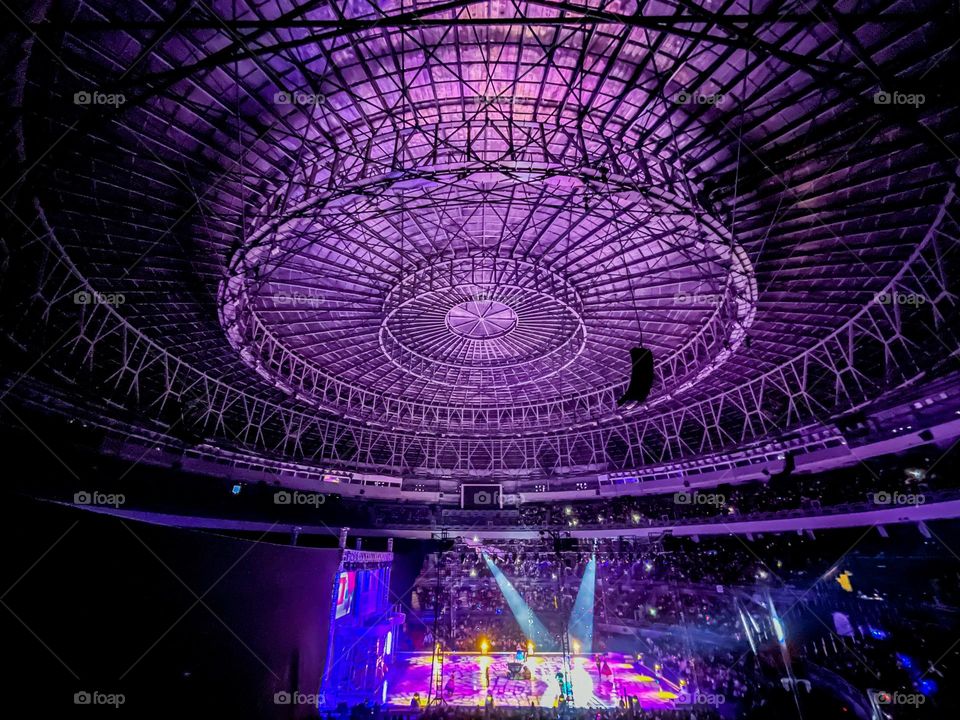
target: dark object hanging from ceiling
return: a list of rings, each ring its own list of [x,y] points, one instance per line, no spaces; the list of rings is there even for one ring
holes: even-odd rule
[[[649,349],[639,346],[631,349],[631,372],[630,381],[625,393],[617,402],[618,407],[630,403],[640,403],[645,401],[651,389],[654,377],[653,362],[653,354]]]

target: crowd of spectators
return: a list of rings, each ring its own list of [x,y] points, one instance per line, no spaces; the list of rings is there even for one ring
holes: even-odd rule
[[[447,705],[430,707],[423,709],[401,709],[389,711],[375,704],[371,705],[360,705],[344,709],[338,713],[326,713],[326,720],[384,720],[388,717],[392,720],[720,720],[721,714],[713,708],[683,709],[642,709],[636,706],[613,708],[566,708],[561,710],[538,707],[468,707]]]
[[[653,624],[692,622],[727,632],[735,623],[733,595],[734,589],[809,583],[827,568],[835,556],[830,546],[821,548],[804,535],[770,535],[739,541],[728,537],[672,538],[670,543],[623,539],[583,543],[575,550],[557,557],[547,544],[528,541],[506,541],[495,544],[461,541],[445,557],[438,576],[436,558],[430,555],[413,590],[413,609],[433,612],[439,587],[443,611],[450,609],[454,627],[470,626],[455,634],[469,640],[471,634],[483,634],[484,616],[510,616],[509,608],[487,562],[498,567],[531,608],[539,613],[566,613],[573,604],[589,559],[596,558],[596,618],[601,621]],[[505,620],[495,619],[495,624],[503,625]]]
[[[903,664],[913,662],[929,673],[924,687],[938,680],[939,669],[933,667],[937,654],[924,638],[936,638],[939,632],[929,619],[941,612],[956,614],[960,598],[960,573],[943,563],[939,542],[923,536],[912,527],[903,527],[894,541],[879,532],[832,531],[823,535],[787,533],[753,537],[707,536],[698,538],[614,539],[583,541],[557,554],[549,534],[538,540],[483,541],[479,538],[460,539],[437,566],[437,555],[428,556],[414,589],[406,636],[414,639],[412,649],[430,649],[435,627],[439,628],[446,648],[455,651],[511,652],[525,643],[525,634],[507,603],[491,566],[495,565],[547,627],[559,637],[591,558],[596,564],[594,652],[623,651],[623,632],[633,639],[629,652],[643,654],[645,665],[656,665],[667,677],[694,677],[699,688],[748,704],[756,701],[750,688],[769,681],[756,675],[757,667],[743,659],[752,656],[748,639],[779,656],[770,602],[774,599],[792,633],[791,648],[801,676],[809,665],[837,675],[862,692],[879,685],[892,691],[916,689],[921,673],[908,674]],[[851,618],[852,632],[840,640],[834,628],[834,612]],[[842,582],[842,567],[855,568],[856,590]],[[745,631],[745,616],[752,617],[753,629]],[[440,618],[435,626],[433,616],[439,604]],[[914,576],[901,575],[909,568]]]
[[[404,504],[368,508],[372,521],[381,526],[453,526],[476,523],[485,527],[500,526],[532,528],[583,529],[602,527],[652,527],[708,520],[734,522],[749,517],[821,512],[829,508],[875,508],[883,503],[884,494],[921,495],[930,503],[939,497],[952,497],[958,489],[950,474],[941,472],[949,466],[935,447],[916,449],[909,453],[818,473],[794,473],[785,478],[772,477],[740,484],[723,483],[708,487],[682,487],[677,491],[647,494],[621,494],[617,497],[563,502],[532,502],[495,512],[471,513],[440,505]]]
[[[952,608],[946,617],[920,610],[915,606],[899,603],[870,612],[863,607],[878,604],[851,596],[845,602],[826,593],[817,593],[804,609],[787,613],[786,621],[792,628],[793,641],[791,646],[795,671],[798,677],[815,676],[820,669],[834,673],[855,688],[871,688],[905,697],[922,693],[933,698],[944,689],[946,673],[960,660],[960,650],[943,641],[944,632],[950,638],[956,631],[946,619],[957,612]],[[834,628],[832,614],[842,611],[850,626],[838,630]],[[816,621],[804,622],[815,617]]]
[[[543,544],[529,541],[505,541],[491,545],[463,540],[446,553],[438,576],[436,556],[429,556],[414,588],[406,637],[411,649],[425,650],[433,647],[435,626],[439,630],[448,649],[456,651],[512,651],[525,643],[526,634],[506,601],[487,561],[496,565],[547,628],[558,636],[574,604],[583,575],[592,556],[596,563],[595,621],[598,625],[594,650],[608,649],[602,629],[607,625],[627,626],[638,631],[653,630],[657,638],[644,637],[642,649],[658,662],[682,673],[684,656],[690,652],[679,640],[689,628],[698,634],[743,641],[738,597],[746,602],[758,587],[775,586],[822,572],[831,551],[815,549],[816,542],[793,535],[756,538],[749,547],[729,538],[676,539],[670,544],[623,540],[594,542],[558,556]],[[723,689],[734,697],[741,694],[743,682]],[[434,625],[438,587],[440,594],[440,620]],[[808,564],[813,564],[812,572],[803,573]],[[702,669],[710,663],[701,657]]]
[[[944,492],[957,486],[948,476],[943,476],[934,465],[941,453],[932,451],[901,456],[895,462],[888,459],[875,463],[863,463],[822,473],[794,474],[784,478],[773,478],[741,484],[721,484],[715,487],[687,488],[678,493],[655,495],[623,495],[608,500],[570,503],[552,509],[549,516],[549,525],[570,528],[604,525],[627,526],[654,526],[667,523],[716,518],[734,520],[747,516],[800,511],[815,512],[825,508],[851,504],[873,506],[883,503],[884,494],[922,495]]]
[[[719,712],[711,708],[698,709],[697,711],[672,709],[612,708],[608,709],[586,708],[569,708],[560,713],[555,710],[543,708],[493,708],[480,710],[475,708],[442,707],[429,709],[420,716],[424,720],[555,720],[562,718],[572,720],[719,720],[720,716]]]

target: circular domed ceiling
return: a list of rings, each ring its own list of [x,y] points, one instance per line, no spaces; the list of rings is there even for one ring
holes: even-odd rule
[[[504,161],[522,142],[495,123],[471,136],[491,158],[481,169],[467,165],[458,171],[422,165],[361,181],[364,195],[348,182],[292,207],[288,217],[271,215],[253,226],[229,263],[234,273],[221,285],[221,319],[231,341],[244,359],[270,380],[327,411],[412,429],[499,432],[533,431],[612,416],[630,373],[629,348],[640,343],[654,350],[656,383],[650,402],[703,381],[737,349],[754,321],[756,289],[752,266],[746,254],[717,221],[688,200],[631,179],[645,156],[624,151],[617,159],[622,175],[590,168],[551,164],[550,143],[537,159],[529,149],[524,164]],[[425,144],[430,136],[422,131],[405,135],[408,143]],[[543,133],[556,146],[569,139],[566,131]],[[586,153],[600,152],[601,140],[587,137]],[[364,398],[374,393],[381,401],[372,407]]]
[[[957,349],[954,273],[958,107],[952,85],[959,49],[935,6],[834,8],[850,32],[836,33],[833,16],[801,9],[785,14],[779,2],[540,2],[218,3],[181,9],[166,0],[36,3],[29,21],[43,43],[26,34],[7,48],[17,62],[12,91],[17,183],[6,197],[19,269],[1,287],[11,298],[5,333],[33,373],[75,394],[101,396],[106,417],[121,407],[155,428],[188,426],[214,452],[237,449],[285,460],[398,473],[519,473],[534,483],[547,466],[589,473],[682,460],[820,423],[943,369]],[[656,378],[646,403],[617,408],[630,376],[630,348],[641,344],[653,351]],[[907,305],[877,298],[924,297]]]

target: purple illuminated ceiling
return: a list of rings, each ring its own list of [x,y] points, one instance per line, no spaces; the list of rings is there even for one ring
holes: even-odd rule
[[[29,19],[42,41],[19,45],[16,99],[27,120],[16,125],[20,183],[16,209],[25,249],[24,311],[9,334],[31,354],[57,377],[161,424],[186,426],[212,444],[239,445],[282,458],[408,474],[421,471],[526,472],[531,479],[550,467],[623,468],[702,454],[829,419],[927,373],[945,372],[941,359],[958,349],[955,312],[957,95],[939,92],[955,74],[958,52],[933,3],[838,3],[819,12],[778,2],[412,2],[200,3],[185,10],[175,2],[94,0],[37,8]],[[616,407],[629,376],[629,348],[642,343],[655,353],[655,382],[648,402],[628,409]],[[124,302],[74,302],[76,292],[122,295]]]

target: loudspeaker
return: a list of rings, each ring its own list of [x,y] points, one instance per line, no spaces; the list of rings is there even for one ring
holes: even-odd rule
[[[639,403],[645,401],[651,389],[654,377],[653,358],[652,352],[648,349],[639,346],[630,349],[631,361],[631,374],[629,384],[625,393],[617,402],[618,407],[628,403]]]

